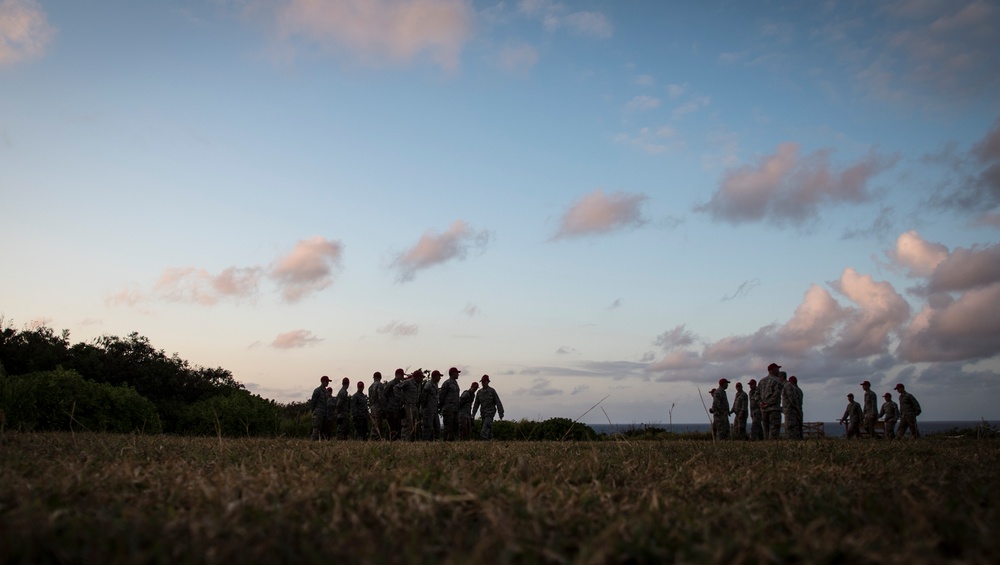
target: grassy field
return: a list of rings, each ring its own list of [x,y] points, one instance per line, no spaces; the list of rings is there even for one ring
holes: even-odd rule
[[[296,439],[224,439],[121,435],[0,434],[0,563],[369,563],[643,563],[647,562],[1000,563],[1000,441],[930,439],[913,442],[850,442],[837,440],[759,444],[694,441],[386,444],[343,442],[314,443]]]

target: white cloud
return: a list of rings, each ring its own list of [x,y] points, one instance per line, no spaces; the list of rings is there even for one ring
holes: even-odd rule
[[[318,338],[309,331],[301,329],[280,334],[271,342],[271,347],[279,349],[292,349],[301,348],[317,344],[323,340]]]
[[[258,283],[263,270],[257,267],[245,268],[230,267],[216,275],[205,270],[191,267],[167,268],[153,288],[160,299],[171,301],[196,303],[203,305],[213,305],[226,298],[232,298],[238,300],[252,298],[256,295]]]
[[[279,259],[269,274],[279,285],[283,298],[288,302],[296,302],[309,295],[329,287],[333,282],[333,272],[340,267],[343,249],[339,242],[327,240],[319,235],[298,242],[289,254]]]
[[[414,323],[409,324],[397,321],[393,321],[375,330],[380,334],[388,334],[396,337],[417,335],[419,332],[419,325]]]
[[[41,57],[56,34],[56,29],[50,25],[40,3],[35,0],[0,0],[0,67],[6,66]]]
[[[697,96],[674,108],[672,115],[673,119],[677,119],[696,112],[700,109],[708,106],[711,102],[710,98],[705,96]]]
[[[453,260],[463,260],[470,249],[476,248],[482,251],[489,243],[492,237],[488,231],[474,231],[467,223],[457,219],[444,234],[439,234],[433,231],[426,231],[414,246],[396,256],[390,266],[398,271],[398,281],[403,282],[413,281],[418,271]]]
[[[697,338],[693,333],[687,330],[685,324],[681,324],[670,330],[666,331],[655,338],[653,344],[659,346],[665,351],[671,351],[688,347],[694,343]]]
[[[641,213],[642,204],[649,198],[645,194],[618,192],[606,195],[601,188],[583,197],[569,208],[562,217],[559,228],[553,239],[608,233],[617,230],[640,226],[645,223]]]
[[[464,0],[287,0],[277,3],[253,2],[251,12],[272,20],[278,35],[283,41],[302,40],[329,50],[347,52],[357,61],[365,64],[406,63],[425,57],[445,69],[456,69],[459,64],[461,51],[472,34],[474,11],[470,4]]]
[[[562,28],[566,28],[579,35],[602,39],[611,38],[615,29],[606,16],[599,12],[579,11],[572,11],[564,4],[550,0],[521,0],[518,6],[519,12],[531,18],[541,21],[546,30],[551,32]]]

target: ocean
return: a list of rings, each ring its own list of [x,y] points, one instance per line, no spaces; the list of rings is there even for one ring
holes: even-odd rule
[[[660,428],[677,433],[684,433],[699,432],[706,433],[710,431],[709,423],[699,424],[686,423],[672,425],[660,423],[655,424],[587,424],[599,434],[611,434],[647,426]],[[922,421],[918,419],[918,425],[921,435],[939,434],[956,428],[963,429],[974,428],[982,424],[983,420],[973,421]],[[835,422],[824,422],[824,430],[827,437],[845,437],[845,426]],[[1000,425],[999,421],[986,421],[991,427],[996,428]]]

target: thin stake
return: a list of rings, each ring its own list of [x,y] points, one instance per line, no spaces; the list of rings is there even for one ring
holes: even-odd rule
[[[582,414],[575,419],[568,430],[567,430],[559,441],[563,441],[569,434],[572,430],[575,424],[583,417],[599,405],[611,395],[607,395],[599,401]]]
[[[714,442],[716,441],[716,437],[714,429],[714,425],[712,427],[713,419],[711,415],[708,410],[707,406],[704,401],[702,394],[700,390],[700,387],[696,386],[698,393],[700,399],[707,416],[709,420],[711,433],[713,441]]]

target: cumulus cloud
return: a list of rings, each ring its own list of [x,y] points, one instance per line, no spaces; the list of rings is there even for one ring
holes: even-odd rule
[[[899,348],[900,356],[908,362],[965,361],[994,357],[1000,352],[1000,281],[989,285],[972,289],[960,294],[957,299],[946,293],[933,294],[909,326],[902,337]]]
[[[56,28],[50,25],[45,12],[37,0],[0,0],[0,67],[13,65],[25,61],[41,57],[56,34]]]
[[[873,150],[856,162],[838,170],[830,162],[831,150],[822,150],[802,156],[796,143],[779,144],[775,154],[764,157],[756,165],[737,168],[726,173],[719,187],[709,202],[696,208],[696,211],[708,213],[715,219],[735,224],[750,222],[769,221],[780,224],[800,224],[817,216],[821,206],[829,204],[862,203],[872,199],[868,186],[871,179],[894,165],[897,160],[895,156],[882,156]]]
[[[840,332],[837,340],[833,345],[833,352],[849,358],[861,358],[887,352],[890,334],[900,328],[910,318],[910,306],[902,296],[897,293],[890,283],[885,281],[877,282],[869,275],[861,275],[851,268],[846,268],[839,281],[830,284],[860,308],[851,310],[846,318],[846,325]]]
[[[329,50],[348,53],[361,64],[407,63],[424,57],[446,69],[456,69],[459,64],[461,51],[472,34],[474,9],[464,0],[286,0],[278,3],[252,2],[250,13],[271,20],[279,38],[287,43],[295,39]]]
[[[309,331],[300,329],[280,334],[271,342],[271,347],[279,349],[292,349],[301,348],[317,344],[323,340],[318,338]]]
[[[189,267],[182,268],[169,268],[164,271],[154,287],[154,291],[161,299],[178,302],[189,302],[208,306],[213,305],[224,299],[231,298],[238,300],[252,298],[256,295],[259,281],[263,270],[258,267],[242,268],[230,267],[217,274],[210,273],[206,270]]]
[[[318,235],[298,242],[290,253],[278,260],[271,270],[270,275],[278,284],[285,301],[294,303],[311,294],[329,287],[333,282],[332,273],[340,266],[343,248],[339,242],[330,241]]]
[[[553,239],[609,233],[613,231],[642,225],[646,222],[642,216],[642,206],[649,197],[640,193],[626,193],[621,191],[606,195],[602,189],[598,189],[586,195],[570,207],[561,219],[559,228]]]
[[[926,277],[933,273],[937,266],[947,258],[948,250],[946,246],[939,244],[925,242],[915,230],[911,230],[902,234],[897,238],[895,249],[886,252],[886,256],[896,264],[908,270],[910,276],[917,276]]]
[[[518,6],[519,12],[531,18],[540,20],[547,31],[555,31],[561,28],[566,28],[578,35],[602,39],[610,38],[614,32],[614,28],[609,19],[600,12],[582,11],[572,11],[564,4],[550,0],[521,0]]]
[[[470,249],[484,250],[493,236],[486,230],[476,231],[463,221],[457,220],[442,234],[432,231],[425,232],[414,246],[404,252],[397,254],[391,264],[392,268],[398,271],[398,282],[411,282],[419,271],[453,260],[464,260]]]
[[[400,337],[417,335],[419,332],[419,325],[414,323],[409,324],[397,321],[393,321],[375,330],[380,334],[387,334],[396,337]]]

